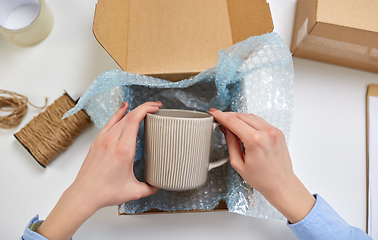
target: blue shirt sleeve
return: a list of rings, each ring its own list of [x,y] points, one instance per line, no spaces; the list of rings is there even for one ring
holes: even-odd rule
[[[307,216],[299,222],[292,224],[288,222],[288,226],[298,239],[302,240],[320,240],[331,239],[338,240],[336,239],[345,240],[373,240],[363,231],[355,227],[348,225],[346,221],[341,218],[336,212],[323,198],[316,194],[315,195],[316,201],[314,206]],[[48,240],[48,239],[30,229],[30,225],[40,222],[42,222],[37,214],[29,223],[25,230],[24,234],[21,238],[21,240]]]
[[[44,222],[41,220],[39,220],[39,215],[36,215],[35,217],[31,219],[31,220],[25,229],[24,234],[21,238],[21,240],[48,240],[48,239],[34,231],[30,229],[30,225],[35,224],[40,222]]]
[[[314,196],[316,199],[315,205],[307,216],[299,222],[292,224],[288,222],[288,226],[298,239],[314,240],[329,239],[352,240],[356,239],[361,240],[372,240],[365,232],[358,228],[348,225],[346,221],[341,218],[336,212],[323,198],[316,194]]]

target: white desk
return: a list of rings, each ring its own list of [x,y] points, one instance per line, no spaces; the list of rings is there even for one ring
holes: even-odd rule
[[[321,194],[348,223],[365,230],[366,224],[366,201],[365,96],[367,84],[373,83],[378,84],[378,74],[360,71],[298,58],[294,58],[295,74],[295,110],[289,146],[295,171],[311,192]],[[34,105],[43,105],[45,96],[49,97],[49,104],[62,95],[65,89],[74,98],[78,98],[98,75],[104,71],[112,69],[119,69],[116,64],[97,42],[92,33],[93,16],[96,0],[79,1],[69,0],[46,0],[53,12],[55,19],[55,25],[49,37],[39,45],[27,48],[15,47],[0,37],[0,88],[26,95]],[[41,219],[45,219],[63,192],[73,181],[92,141],[96,138],[98,131],[93,125],[83,132],[70,147],[45,169],[41,168],[13,136],[35,116],[39,115],[39,111],[30,107],[26,116],[19,126],[11,130],[0,130],[0,182],[1,200],[0,213],[1,239],[19,239],[30,219],[38,213]],[[226,212],[132,216],[118,216],[116,207],[109,207],[99,211],[82,226],[73,238],[78,239],[235,239],[296,239],[283,221],[256,219]],[[276,31],[282,36],[286,43],[290,46],[295,8],[295,0],[269,0]]]

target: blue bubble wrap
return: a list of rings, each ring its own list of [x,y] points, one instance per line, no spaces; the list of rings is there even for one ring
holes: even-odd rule
[[[76,106],[64,115],[64,118],[84,109],[98,128],[102,129],[124,100],[129,103],[129,111],[147,101],[162,101],[164,108],[187,109],[207,112],[211,107],[238,112],[253,113],[264,118],[273,125],[281,129],[288,140],[293,114],[293,88],[294,72],[291,54],[288,48],[281,38],[275,33],[270,33],[259,36],[252,37],[229,48],[219,52],[218,65],[191,78],[177,82],[172,82],[143,75],[114,70],[105,72],[96,79],[82,96]],[[151,209],[158,209],[166,211],[205,210],[215,209],[220,200],[226,201],[229,211],[249,216],[278,219],[284,218],[260,193],[249,186],[230,165],[226,164],[209,172],[207,183],[203,186],[194,190],[179,192],[174,192],[159,190],[157,194],[135,201],[127,202],[119,206],[119,212],[130,214],[144,212]],[[214,133],[212,140],[211,162],[228,156],[227,148],[224,137],[218,128]],[[136,177],[143,182],[143,121],[138,132],[134,170]]]

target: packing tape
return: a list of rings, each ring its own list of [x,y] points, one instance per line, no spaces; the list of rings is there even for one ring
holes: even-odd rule
[[[46,4],[44,0],[0,0],[0,33],[13,44],[26,47],[34,45],[44,40],[48,36],[52,29],[54,21],[53,14]]]
[[[337,57],[348,59],[361,62],[378,65],[378,49],[356,44],[349,43],[317,36],[313,36],[307,33],[308,17],[304,22],[300,29],[298,30],[297,39],[296,38],[298,48],[301,48],[306,50],[320,53],[332,56]]]
[[[348,59],[365,63],[378,65],[378,49],[360,45],[339,41],[325,38],[316,36],[308,35],[306,40],[301,46],[301,48],[307,50],[325,54],[332,56]]]

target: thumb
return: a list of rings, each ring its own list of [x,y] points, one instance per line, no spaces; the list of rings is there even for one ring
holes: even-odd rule
[[[149,184],[144,182],[140,182],[138,185],[138,197],[141,198],[149,196],[155,194],[158,190],[158,188],[150,185]]]

